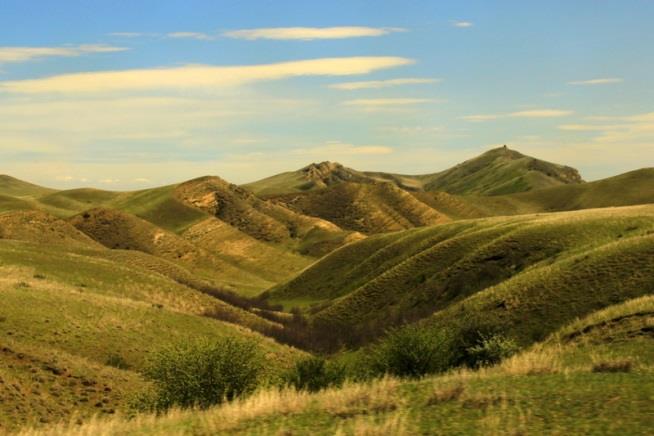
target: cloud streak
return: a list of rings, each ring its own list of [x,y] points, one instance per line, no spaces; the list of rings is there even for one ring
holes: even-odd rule
[[[472,122],[479,122],[490,121],[502,118],[529,118],[533,119],[552,118],[565,117],[573,114],[573,111],[558,109],[533,109],[531,110],[520,111],[504,114],[477,114],[460,117],[461,119]]]
[[[587,80],[575,81],[568,82],[569,85],[580,85],[584,86],[603,85],[621,83],[624,81],[622,78],[616,78],[600,78]]]
[[[5,63],[17,63],[29,61],[34,59],[50,57],[74,57],[96,53],[103,53],[118,52],[128,50],[128,48],[101,44],[84,44],[86,45],[55,47],[0,47],[0,64]]]
[[[231,38],[249,40],[257,40],[261,39],[272,40],[302,40],[307,41],[321,39],[342,39],[364,37],[376,37],[390,34],[390,33],[406,31],[401,28],[379,28],[355,26],[344,26],[342,27],[289,27],[267,28],[245,29],[226,32],[222,35]]]
[[[469,28],[474,26],[474,24],[472,22],[468,21],[453,21],[452,24],[453,27],[462,28]]]
[[[86,93],[173,89],[177,90],[190,89],[206,89],[236,86],[259,81],[269,81],[304,76],[342,76],[367,74],[375,71],[412,64],[413,60],[401,57],[341,57],[339,58],[325,58],[277,63],[243,66],[223,66],[197,65],[172,68],[164,68],[95,72],[67,74],[38,79],[0,82],[0,91],[15,93]]]
[[[329,85],[331,89],[346,90],[375,89],[406,85],[417,84],[422,84],[437,83],[441,81],[441,79],[427,78],[399,78],[397,79],[350,82],[340,83]]]
[[[173,32],[165,35],[170,38],[177,39],[188,39],[208,41],[216,39],[216,37],[205,33],[197,32]]]

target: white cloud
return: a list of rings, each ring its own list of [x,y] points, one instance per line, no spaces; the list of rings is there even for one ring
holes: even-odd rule
[[[574,112],[568,110],[554,109],[534,109],[530,110],[520,111],[504,114],[483,114],[469,115],[461,117],[460,118],[467,121],[476,122],[490,121],[502,118],[507,118],[511,117],[516,118],[552,118],[568,116],[573,114]]]
[[[372,98],[370,99],[360,99],[348,100],[343,103],[344,105],[349,106],[372,108],[378,108],[400,106],[406,106],[434,102],[437,100],[420,98]]]
[[[454,27],[461,28],[468,28],[473,27],[474,24],[472,22],[468,21],[453,21],[452,24]]]
[[[331,159],[337,159],[344,156],[371,155],[385,155],[393,153],[393,148],[387,146],[377,145],[355,145],[338,141],[328,141],[322,145],[309,148],[301,148],[291,151],[295,154],[306,155],[321,156],[328,160]]]
[[[204,40],[206,41],[215,39],[215,37],[205,33],[197,32],[174,32],[166,34],[169,38],[180,39],[185,39]]]
[[[603,125],[581,124],[564,124],[557,127],[561,130],[568,131],[587,131],[592,132],[612,130],[618,129],[623,126],[617,125]]]
[[[120,182],[120,180],[118,179],[107,178],[99,180],[99,183],[106,184],[115,184]]]
[[[490,114],[477,114],[475,115],[470,115],[461,117],[461,119],[468,121],[476,122],[480,122],[492,120],[502,117],[502,115]]]
[[[146,178],[137,178],[133,179],[133,182],[138,183],[150,183],[151,181],[150,179]]]
[[[257,81],[276,80],[302,76],[342,76],[366,74],[383,69],[412,64],[413,60],[400,57],[371,57],[324,58],[268,64],[244,66],[221,66],[199,65],[168,68],[110,71],[67,74],[38,79],[0,82],[0,91],[19,93],[82,93],[166,89],[202,89],[235,86]]]
[[[319,39],[340,39],[362,37],[373,37],[386,35],[395,32],[405,31],[405,29],[399,28],[378,28],[355,26],[348,26],[346,27],[291,27],[269,28],[245,29],[226,32],[223,35],[231,38],[251,40],[263,39],[280,40],[306,40],[304,41]]]
[[[369,81],[361,81],[340,83],[329,85],[331,89],[348,90],[374,89],[413,84],[420,84],[437,83],[441,81],[441,79],[429,78],[399,78],[397,79]]]
[[[532,109],[534,110],[529,110],[514,112],[509,114],[510,117],[525,118],[551,118],[568,116],[574,113],[568,110],[550,109]]]
[[[54,47],[0,47],[0,64],[5,63],[13,63],[24,62],[38,58],[51,57],[74,57],[87,54],[98,53],[118,52],[128,50],[127,48],[101,44],[86,44],[86,45]]]
[[[586,80],[578,81],[573,81],[567,83],[570,85],[597,85],[614,84],[623,82],[623,78],[599,78],[595,79]]]

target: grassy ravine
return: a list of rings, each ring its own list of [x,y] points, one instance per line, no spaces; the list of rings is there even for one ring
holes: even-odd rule
[[[340,388],[332,388],[313,394],[284,389],[263,390],[251,397],[205,411],[173,411],[162,417],[144,415],[134,418],[99,419],[80,425],[64,423],[44,430],[24,430],[21,435],[159,435],[178,434],[199,435],[222,434],[352,434],[356,435],[469,434],[646,434],[651,430],[654,383],[654,296],[648,296],[610,307],[571,323],[531,349],[508,359],[494,367],[475,370],[465,369],[419,380],[381,379],[366,383],[349,383]]]

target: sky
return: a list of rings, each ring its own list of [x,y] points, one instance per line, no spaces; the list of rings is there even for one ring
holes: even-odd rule
[[[210,174],[241,184],[320,161],[337,161],[356,169],[412,174],[437,172],[503,143],[525,154],[578,168],[586,180],[599,179],[654,164],[654,0],[449,1],[423,0],[330,1],[170,0],[0,0],[0,172],[58,189],[88,186],[127,191],[172,183]]]

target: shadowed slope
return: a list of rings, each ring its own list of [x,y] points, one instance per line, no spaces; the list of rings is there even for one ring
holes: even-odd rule
[[[277,200],[304,214],[319,217],[335,223],[344,228],[370,234],[401,230],[420,226],[431,225],[448,221],[447,217],[421,202],[409,193],[388,182],[360,183],[354,183],[346,182],[328,188],[300,194],[290,194],[278,197]]]

